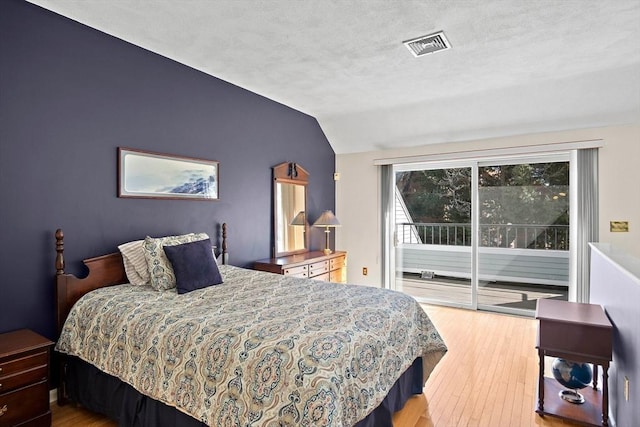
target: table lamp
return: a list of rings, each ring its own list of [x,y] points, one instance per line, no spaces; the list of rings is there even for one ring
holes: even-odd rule
[[[313,224],[314,227],[325,227],[325,248],[323,251],[325,255],[331,254],[333,252],[329,247],[329,240],[330,228],[340,226],[340,223],[331,210],[325,210],[320,216]]]

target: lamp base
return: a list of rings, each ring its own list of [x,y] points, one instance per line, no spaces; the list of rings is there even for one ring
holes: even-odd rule
[[[326,247],[323,251],[325,255],[329,255],[330,254],[334,252],[331,249],[327,248]]]

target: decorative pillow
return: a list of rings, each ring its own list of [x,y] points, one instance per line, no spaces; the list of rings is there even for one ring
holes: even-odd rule
[[[134,285],[142,286],[150,284],[150,278],[149,271],[143,248],[144,240],[138,240],[119,245],[118,248],[122,255],[125,272],[130,283]]]
[[[178,294],[184,294],[195,290],[222,283],[222,278],[219,271],[212,252],[210,239],[198,241],[171,246],[164,246],[165,253],[172,266],[175,275],[177,291]]]
[[[210,238],[206,233],[199,233],[197,234],[191,234],[158,238],[145,237],[143,246],[145,259],[146,259],[150,276],[150,283],[153,288],[160,291],[174,288],[176,285],[175,276],[171,264],[167,258],[162,246],[170,246],[202,240]]]

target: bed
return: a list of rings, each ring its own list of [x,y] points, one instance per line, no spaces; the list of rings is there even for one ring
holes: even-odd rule
[[[446,346],[425,312],[412,297],[393,291],[295,278],[226,265],[226,225],[222,224],[222,262],[214,263],[222,283],[181,292],[181,267],[174,263],[178,289],[157,289],[130,283],[121,252],[84,260],[90,274],[83,279],[64,272],[64,232],[56,231],[56,312],[59,336],[55,349],[59,359],[59,405],[70,400],[117,420],[119,425],[162,426],[391,426],[391,417],[411,395],[420,393],[429,375],[446,351]]]

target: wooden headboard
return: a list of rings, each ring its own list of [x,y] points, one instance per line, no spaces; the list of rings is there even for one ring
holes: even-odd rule
[[[55,294],[57,334],[61,333],[64,323],[73,305],[85,294],[95,289],[129,282],[124,269],[122,257],[119,252],[83,260],[90,273],[84,278],[79,278],[71,274],[65,273],[64,248],[64,232],[59,228],[55,233],[56,241],[56,290]],[[223,264],[227,264],[227,225],[223,222],[222,227],[221,259]]]

